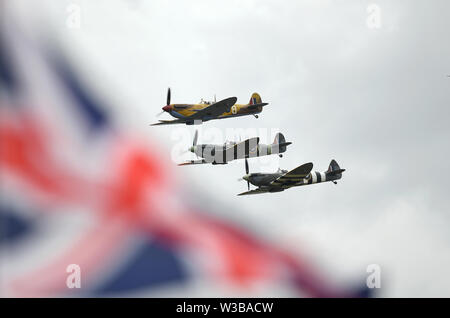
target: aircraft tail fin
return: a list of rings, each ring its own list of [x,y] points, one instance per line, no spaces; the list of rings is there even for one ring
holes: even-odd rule
[[[334,159],[330,162],[328,170],[327,169],[326,174],[331,175],[338,175],[343,174],[341,173],[345,171],[345,169],[341,169],[337,162]]]
[[[253,93],[248,104],[247,104],[248,109],[253,110],[257,109],[260,111],[262,111],[262,107],[268,105],[268,103],[263,103],[261,98],[259,94],[257,93]]]
[[[273,144],[278,144],[287,142],[286,141],[284,135],[281,133],[277,133],[274,140]]]
[[[261,104],[262,102],[262,100],[259,94],[257,93],[253,93],[250,99],[249,104],[250,105]]]
[[[286,151],[286,147],[292,143],[290,142],[286,142],[286,140],[283,134],[281,133],[277,133],[274,140],[273,145],[275,145],[279,147],[279,152],[281,153]]]

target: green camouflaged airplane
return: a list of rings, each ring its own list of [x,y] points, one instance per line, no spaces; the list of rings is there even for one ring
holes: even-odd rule
[[[280,192],[292,187],[331,181],[336,184],[338,179],[341,179],[342,173],[346,170],[340,168],[338,164],[334,159],[330,162],[328,170],[324,172],[312,172],[313,163],[306,163],[288,172],[287,170],[280,170],[274,173],[249,173],[249,167],[247,159],[245,159],[245,164],[246,174],[240,180],[247,180],[248,191],[238,194],[239,195],[245,195],[272,192]],[[250,184],[257,186],[258,188],[250,191]]]

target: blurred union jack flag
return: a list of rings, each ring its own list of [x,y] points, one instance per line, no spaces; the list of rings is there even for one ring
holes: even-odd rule
[[[301,295],[310,297],[363,296],[364,289],[350,291],[330,283],[300,254],[293,254],[258,237],[238,225],[221,219],[214,213],[184,200],[173,193],[183,193],[170,162],[156,144],[136,136],[136,132],[124,130],[114,120],[114,112],[82,83],[79,76],[64,54],[50,41],[38,40],[16,30],[3,30],[0,36],[0,174],[1,178],[0,213],[2,228],[0,235],[0,295],[8,297],[87,296],[168,296]],[[66,284],[68,264],[78,264],[81,269],[81,289],[69,289]],[[275,294],[270,290],[283,290],[282,294]]]

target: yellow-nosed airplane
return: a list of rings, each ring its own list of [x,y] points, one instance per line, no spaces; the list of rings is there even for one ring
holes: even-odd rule
[[[257,118],[259,117],[255,114],[262,112],[263,106],[269,105],[266,103],[262,103],[261,98],[258,93],[253,93],[248,104],[242,105],[236,104],[237,98],[235,97],[230,97],[217,102],[202,101],[203,99],[197,104],[170,104],[171,96],[171,92],[169,87],[167,94],[167,105],[162,108],[163,111],[168,113],[178,119],[172,120],[160,120],[159,122],[151,125],[184,124],[188,125],[199,124],[205,121],[216,119],[221,119],[240,116],[253,115]]]

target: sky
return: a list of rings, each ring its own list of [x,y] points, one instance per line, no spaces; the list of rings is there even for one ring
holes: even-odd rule
[[[249,228],[295,249],[300,245],[340,280],[367,275],[366,269],[369,264],[379,264],[382,272],[381,296],[450,296],[450,280],[445,270],[450,267],[450,202],[447,191],[450,130],[448,123],[450,98],[450,3],[446,1],[327,1],[323,0],[291,1],[142,1],[138,0],[56,1],[40,1],[37,10],[30,9],[34,4],[18,0],[15,10],[24,18],[31,18],[46,24],[62,41],[65,51],[80,70],[83,78],[113,105],[118,124],[157,141],[174,163],[191,158],[188,153],[180,157],[179,153],[190,146],[195,129],[200,129],[199,142],[224,142],[227,132],[240,132],[232,138],[259,136],[268,143],[279,130],[293,143],[283,158],[275,157],[250,160],[250,172],[292,169],[306,162],[314,162],[314,170],[325,171],[332,158],[347,170],[336,186],[331,183],[291,189],[281,193],[239,197],[235,195],[246,190],[246,183],[237,181],[244,173],[244,162],[236,161],[224,166],[208,166],[176,167],[178,181],[203,198],[214,198],[222,217],[244,224]],[[205,123],[201,126],[182,126],[150,127],[159,119],[169,119],[169,115],[155,116],[165,104],[167,87],[172,87],[172,103],[194,103],[200,100],[236,96],[239,103],[246,103],[253,92],[258,92],[268,105],[257,119],[251,116]],[[79,9],[79,25],[70,27],[71,5]]]

